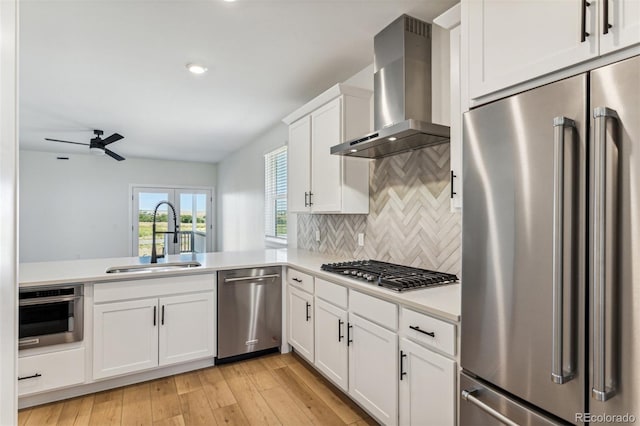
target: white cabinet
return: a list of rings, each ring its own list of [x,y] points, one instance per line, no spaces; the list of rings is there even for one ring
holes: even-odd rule
[[[401,377],[399,389],[400,413],[400,425],[445,426],[455,424],[456,379],[455,362],[404,338],[400,338],[400,349]]]
[[[147,299],[111,303],[94,306],[93,331],[94,344],[93,357],[93,379],[108,377],[158,366],[158,343],[157,298]]]
[[[368,133],[370,129],[370,91],[340,84],[333,87],[287,117],[283,121],[289,125],[288,164],[288,204],[290,212],[335,213],[354,213],[367,214],[369,210],[369,160],[334,155],[330,155],[330,148],[348,139],[357,137]]]
[[[463,0],[463,23],[466,27],[465,39],[468,44],[468,61],[469,95],[472,100],[481,97],[621,49],[640,44],[640,4],[637,0],[543,1],[515,0],[510,1],[496,0]]]
[[[93,328],[93,379],[100,379],[167,365],[215,356],[215,275],[194,275],[180,277],[162,278],[100,284],[94,287]]]
[[[72,349],[22,357],[18,358],[18,395],[23,396],[61,388],[83,383],[85,380],[85,349],[81,347]]]
[[[159,341],[159,366],[168,365],[202,358],[214,355],[214,339],[215,335],[214,320],[214,302],[213,292],[200,293],[160,298],[159,303],[160,314]]]
[[[636,0],[600,0],[602,3],[601,12],[602,16],[600,30],[600,53],[603,54],[611,52],[640,43],[640,1]],[[608,18],[608,28],[605,29],[605,18]]]
[[[312,363],[314,362],[314,315],[313,296],[305,292],[289,286],[288,293],[288,328],[289,343],[295,348],[298,353]]]
[[[348,391],[348,349],[346,336],[347,326],[347,311],[315,297],[315,366],[339,387],[344,391]]]
[[[386,425],[394,425],[398,423],[398,338],[395,332],[390,331],[356,315],[349,313],[349,325],[347,334],[349,342],[349,395]]]

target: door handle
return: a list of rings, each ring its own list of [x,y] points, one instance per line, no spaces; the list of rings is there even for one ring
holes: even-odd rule
[[[292,280],[298,283],[302,283],[302,279],[301,279],[294,277],[293,276]]]
[[[309,310],[310,306],[311,306],[309,302],[306,302],[306,321],[308,322],[311,318],[310,313],[309,315]]]
[[[344,338],[344,335],[342,335],[342,326],[344,323],[345,322],[340,319],[338,319],[338,342],[341,342],[342,338]]]
[[[453,170],[451,170],[450,173],[450,197],[452,200],[457,193],[454,190],[454,178],[458,177],[456,176]]]
[[[414,330],[423,334],[425,334],[433,338],[435,338],[435,332],[430,332],[422,330],[419,326],[409,326],[410,329]]]
[[[42,374],[38,373],[36,373],[30,376],[18,377],[18,381],[30,379],[35,378],[42,377]]]
[[[165,305],[162,305],[161,312],[161,325],[164,325],[165,321]]]
[[[153,309],[153,324],[154,328],[156,325],[157,319],[157,306],[154,306]]]
[[[519,426],[518,424],[507,417],[493,408],[476,398],[475,393],[476,395],[479,389],[470,389],[468,390],[463,390],[461,393],[462,399],[474,405],[486,413],[508,426]]]
[[[353,327],[351,324],[347,323],[347,346],[350,346],[351,343],[353,343],[353,341],[351,338],[351,330]]]
[[[565,144],[565,139],[564,135],[567,128],[574,132],[576,128],[575,120],[560,116],[553,119],[554,132],[554,177],[553,200],[553,226],[552,271],[552,292],[553,296],[552,311],[552,351],[551,380],[557,384],[563,384],[571,380],[576,376],[573,370],[572,353],[568,355],[569,363],[569,369],[565,371],[564,366],[564,355],[563,351],[564,343],[564,300],[563,296],[564,288],[564,229],[564,204],[565,198],[564,194],[565,166],[564,156]],[[570,342],[572,336],[567,336]]]
[[[305,201],[304,203],[305,207],[309,207],[308,196],[308,192],[303,193],[305,194]]]
[[[608,34],[609,30],[612,26],[609,22],[609,0],[602,0],[602,4],[603,12],[602,14],[603,18],[602,26],[603,24],[603,35]]]
[[[582,1],[581,10],[581,27],[580,32],[581,30],[580,40],[581,42],[585,42],[587,37],[591,36],[590,35],[586,30],[586,8],[590,6],[592,4],[585,0],[580,0]]]
[[[594,155],[593,228],[592,268],[593,303],[592,307],[593,313],[593,380],[592,397],[599,401],[606,401],[616,394],[615,379],[617,372],[617,356],[613,352],[614,338],[607,339],[606,325],[606,316],[611,304],[611,300],[607,300],[606,294],[607,286],[607,258],[612,247],[607,247],[606,235],[607,217],[607,150],[606,124],[609,117],[619,122],[619,117],[616,111],[605,107],[598,107],[593,110],[595,132]],[[610,353],[611,359],[611,365],[610,378],[606,374],[606,343],[608,339],[611,343]]]
[[[407,356],[401,349],[400,354],[400,380],[403,380],[403,376],[407,374],[407,373],[403,371],[404,369],[403,361],[406,356],[407,358]]]

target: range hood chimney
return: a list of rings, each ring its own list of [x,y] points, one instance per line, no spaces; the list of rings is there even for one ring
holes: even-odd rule
[[[432,123],[431,50],[431,25],[407,15],[402,15],[374,37],[374,127],[377,131],[332,147],[331,154],[370,158],[379,158],[425,147],[449,142],[450,134],[449,127]]]

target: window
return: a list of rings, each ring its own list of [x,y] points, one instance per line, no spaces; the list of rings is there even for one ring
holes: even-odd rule
[[[285,146],[265,154],[265,237],[279,238],[286,241],[287,233],[287,147]]]

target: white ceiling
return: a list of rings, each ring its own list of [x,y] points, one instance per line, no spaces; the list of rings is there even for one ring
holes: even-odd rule
[[[380,0],[240,0],[236,2],[179,0],[23,0],[21,4],[19,53],[20,144],[22,149],[69,153],[87,153],[86,147],[45,141],[45,137],[88,143],[94,128],[105,130],[105,137],[116,131],[126,137],[109,147],[122,156],[208,162],[216,162],[241,146],[254,140],[288,114],[335,83],[343,81],[373,61],[373,35],[404,12],[428,22],[453,5],[456,0],[424,0],[416,1]],[[206,74],[197,77],[184,69],[187,62],[201,62],[209,68]]]

